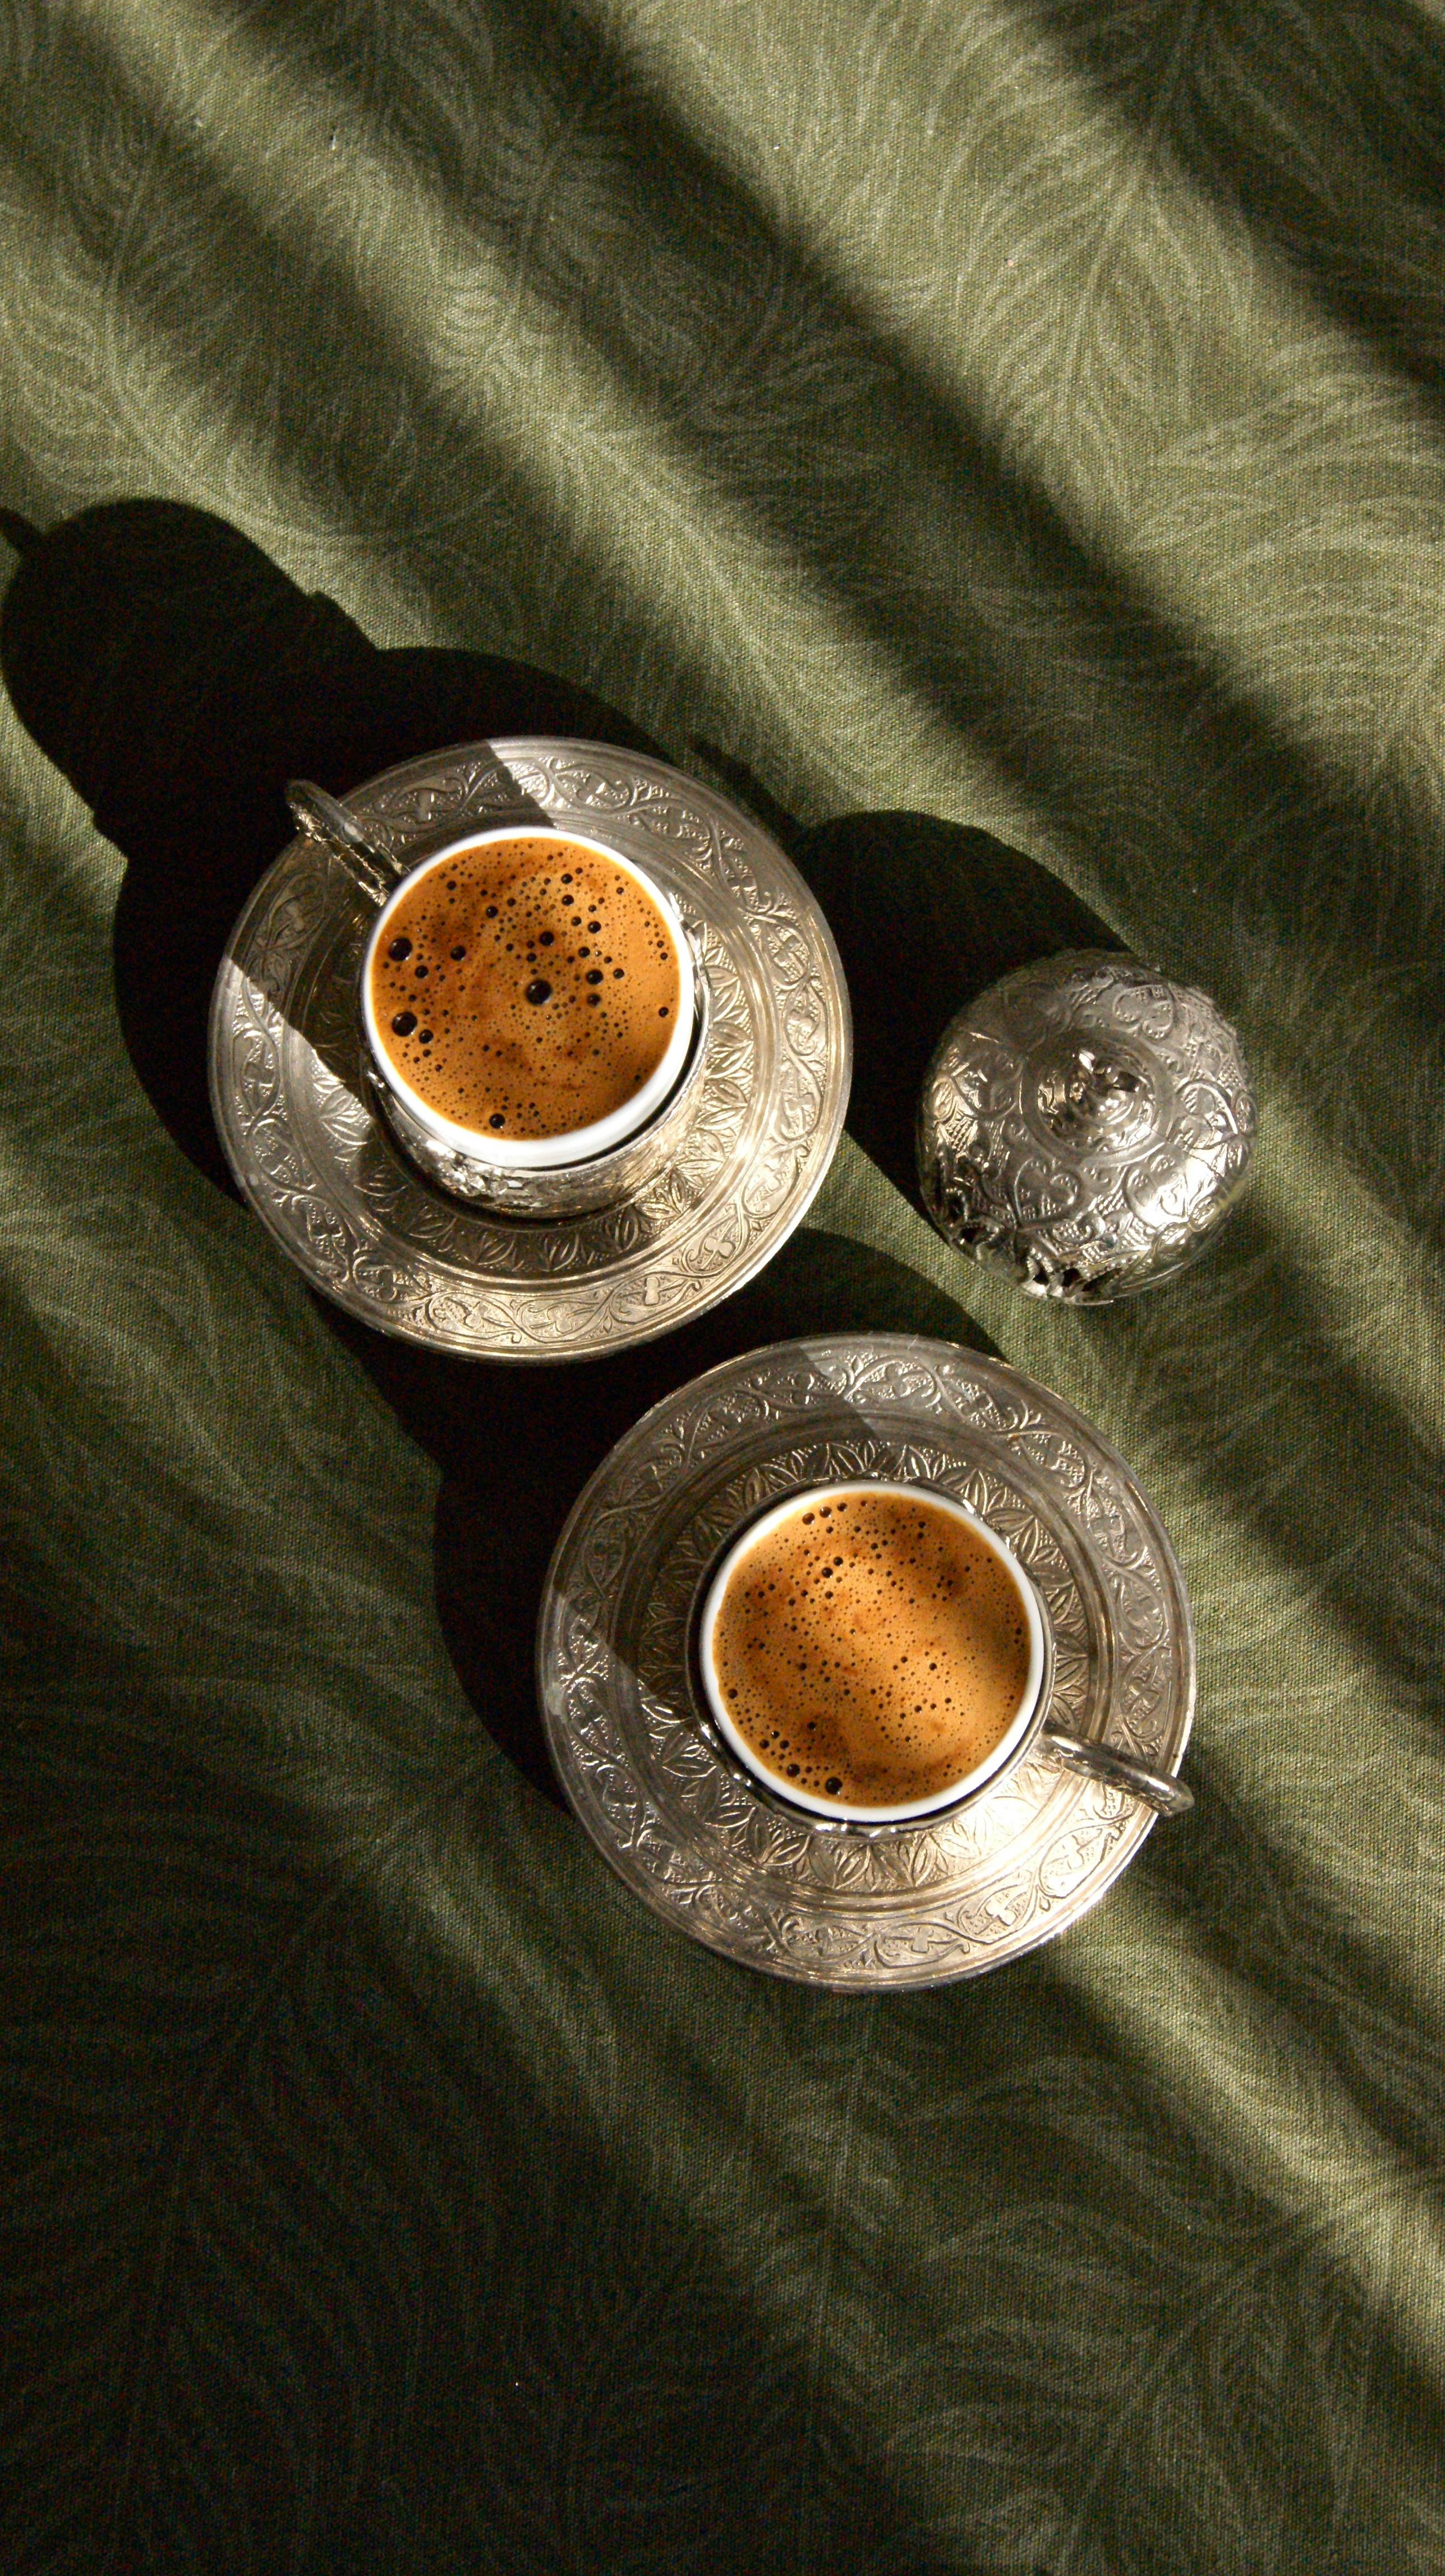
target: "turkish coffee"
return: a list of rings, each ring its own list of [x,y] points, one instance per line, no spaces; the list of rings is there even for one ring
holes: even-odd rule
[[[770,1515],[756,1539],[739,1552],[710,1621],[709,1653],[714,1684],[733,1727],[759,1767],[782,1787],[845,1807],[894,1808],[935,1797],[985,1765],[1018,1717],[1031,1672],[1032,1635],[1018,1582],[994,1548],[970,1523],[925,1495],[852,1488],[833,1495],[813,1492],[781,1519]]]
[[[369,996],[373,1025],[389,1064],[430,1112],[486,1139],[524,1142],[571,1134],[621,1111],[655,1075],[673,1039],[684,994],[678,954],[670,924],[637,875],[587,844],[520,833],[453,850],[406,888],[392,910],[371,961]]]

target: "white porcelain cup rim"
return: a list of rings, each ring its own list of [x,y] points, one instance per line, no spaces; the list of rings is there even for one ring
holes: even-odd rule
[[[458,836],[423,857],[393,888],[378,914],[366,942],[361,971],[361,1004],[366,1041],[380,1076],[423,1130],[438,1143],[503,1169],[521,1172],[555,1170],[589,1161],[626,1142],[651,1122],[681,1078],[694,1037],[697,1005],[696,974],[690,942],[671,896],[640,862],[591,834],[542,820],[477,829]],[[400,1071],[381,1039],[371,1001],[372,962],[399,904],[422,877],[463,852],[509,840],[542,840],[591,850],[637,882],[655,906],[671,939],[679,971],[680,1005],[675,1026],[658,1066],[632,1098],[600,1120],[553,1137],[510,1141],[451,1120],[427,1103]]]
[[[1047,1660],[1044,1616],[1034,1586],[1007,1541],[970,1507],[938,1488],[919,1481],[852,1478],[797,1489],[748,1522],[729,1544],[704,1593],[697,1634],[698,1666],[709,1715],[730,1751],[766,1790],[802,1812],[837,1821],[875,1825],[921,1821],[963,1802],[994,1780],[1023,1751],[1038,1713]],[[811,1504],[881,1494],[894,1495],[936,1506],[972,1529],[1002,1562],[1013,1581],[1028,1624],[1030,1651],[1028,1671],[1019,1706],[999,1742],[978,1766],[927,1798],[886,1806],[866,1806],[803,1791],[770,1771],[741,1735],[728,1714],[716,1676],[712,1644],[727,1584],[747,1552],[774,1528]]]

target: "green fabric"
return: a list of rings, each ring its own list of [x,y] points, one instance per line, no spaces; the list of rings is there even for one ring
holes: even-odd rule
[[[7,1557],[4,2225],[9,2567],[413,2576],[1198,2576],[1445,2568],[1441,1628],[1441,601],[1445,53],[1427,0],[834,0],[263,0],[10,0],[0,17],[5,426],[0,499],[42,524],[98,499],[160,493],[225,516],[381,642],[511,653],[591,685],[704,775],[742,777],[806,824],[853,808],[984,827],[1044,863],[1119,936],[1219,997],[1257,1066],[1265,1117],[1254,1198],[1195,1275],[1130,1307],[1072,1316],[963,1273],[911,1207],[859,1107],[802,1249],[844,1320],[979,1334],[1086,1410],[1135,1466],[1177,1543],[1198,1616],[1197,1806],[1069,1936],[995,1978],[911,1998],[832,1999],[746,1975],[657,1927],[499,1746],[516,1680],[447,1651],[436,1463],[404,1430],[378,1369],[162,1130],[119,1041],[107,946],[121,863],[7,707],[0,714],[0,1164]],[[760,1338],[775,1301],[739,1305],[730,1348]],[[913,902],[881,836],[879,906]]]

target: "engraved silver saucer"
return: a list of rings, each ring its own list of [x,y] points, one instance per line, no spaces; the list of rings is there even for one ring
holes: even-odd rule
[[[412,1341],[488,1359],[526,1361],[584,1359],[662,1334],[742,1288],[796,1228],[825,1176],[844,1119],[851,1071],[851,1023],[841,966],[827,925],[797,872],[766,831],[708,788],[657,762],[594,743],[512,738],[461,746],[403,764],[348,795],[348,806],[371,836],[396,852],[423,852],[467,824],[538,820],[603,835],[644,862],[668,886],[699,942],[712,1000],[702,1098],[675,1163],[606,1211],[558,1222],[513,1221],[444,1196],[406,1160],[377,1113],[364,1074],[355,990],[369,912],[348,874],[312,839],[293,840],[258,886],[232,934],[214,991],[210,1028],[210,1091],[218,1130],[243,1195],[312,1284],[360,1319]]]
[[[751,1967],[838,1991],[928,1986],[983,1973],[1056,1936],[1096,1903],[1151,1830],[1153,1812],[1118,1787],[1060,1766],[1045,1747],[966,1809],[929,1824],[857,1831],[785,1812],[724,1762],[700,1719],[688,1648],[698,1589],[740,1521],[790,1490],[833,1478],[878,1476],[927,1482],[966,1501],[1009,1541],[1044,1598],[1055,1638],[1049,1719],[1075,1738],[1116,1746],[1168,1776],[1178,1772],[1193,1721],[1194,1643],[1186,1590],[1168,1538],[1125,1463],[1068,1403],[1003,1364],[954,1345],[909,1336],[849,1335],[777,1345],[725,1363],[658,1405],[616,1447],[574,1505],[550,1567],[538,1630],[538,1690],[553,1757],[575,1813],[620,1877],[670,1924]]]

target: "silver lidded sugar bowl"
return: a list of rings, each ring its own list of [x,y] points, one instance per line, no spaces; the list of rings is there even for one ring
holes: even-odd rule
[[[1205,1250],[1245,1188],[1257,1129],[1257,1100],[1237,1035],[1206,993],[1171,981],[1137,957],[1105,950],[1080,950],[1036,961],[1006,976],[964,1007],[947,1027],[925,1075],[918,1114],[918,1169],[924,1204],[945,1240],[969,1257],[1002,1270],[1029,1294],[1076,1304],[1102,1303],[1140,1292],[1178,1274]]]

